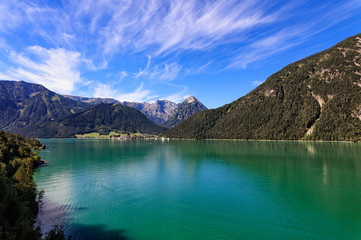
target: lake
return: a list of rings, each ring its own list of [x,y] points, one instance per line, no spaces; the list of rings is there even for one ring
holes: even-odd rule
[[[40,141],[48,146],[46,150],[36,151],[48,164],[37,169],[34,176],[38,189],[45,189],[45,195],[38,219],[44,231],[49,230],[52,224],[62,225],[67,233],[79,240],[84,239],[181,240],[260,239],[361,239],[361,144],[351,143],[276,142],[260,141],[167,141],[143,140],[132,141],[102,140],[50,139]]]

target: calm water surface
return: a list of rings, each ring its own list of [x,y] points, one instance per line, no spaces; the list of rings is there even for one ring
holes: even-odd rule
[[[40,211],[39,221],[45,231],[55,224],[63,225],[67,233],[78,239],[122,239],[126,235],[127,239],[140,240],[163,240],[277,239],[361,239],[361,144],[343,143],[253,142],[229,141],[126,141],[61,139],[63,140],[40,140],[47,145],[47,149],[38,152],[49,164],[38,169],[35,174],[35,179],[39,189],[45,189],[44,204]]]

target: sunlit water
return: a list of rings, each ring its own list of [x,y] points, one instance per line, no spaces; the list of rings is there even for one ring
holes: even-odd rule
[[[361,239],[361,144],[345,143],[253,142],[231,141],[145,141],[78,140],[65,139],[61,140],[41,140],[48,148],[38,152],[49,164],[38,169],[35,174],[35,179],[39,189],[45,189],[44,203],[41,209],[38,221],[45,231],[55,224],[64,226],[66,233],[78,239],[120,239],[124,236],[134,240],[178,240],[261,239]]]

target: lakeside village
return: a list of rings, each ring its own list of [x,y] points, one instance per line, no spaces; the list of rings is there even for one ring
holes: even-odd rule
[[[106,135],[102,135],[99,133],[98,133],[76,134],[75,137],[79,139],[103,139],[122,140],[130,140],[145,139],[160,140],[162,141],[169,140],[169,138],[161,137],[160,137],[157,135],[148,134],[136,133],[126,133],[122,134],[114,132],[110,132],[110,133]]]

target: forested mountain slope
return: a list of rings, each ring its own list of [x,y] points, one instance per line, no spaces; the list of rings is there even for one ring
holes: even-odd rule
[[[119,104],[108,104],[102,103],[86,110],[75,114],[69,115],[65,118],[50,122],[43,123],[36,128],[29,130],[28,135],[33,136],[48,138],[54,137],[61,138],[75,137],[75,134],[82,134],[96,132],[102,134],[107,134],[111,131],[129,133],[140,133],[157,134],[166,130],[167,129],[154,123],[143,114],[136,109]]]
[[[159,133],[165,131],[166,128],[158,126],[136,109],[118,104],[109,104],[101,103],[96,105],[96,101],[114,101],[110,99],[90,99],[88,103],[81,101],[87,98],[78,99],[75,97],[65,97],[49,90],[41,85],[23,82],[24,81],[0,81],[0,129],[7,131],[24,135],[28,137],[46,138],[53,137],[73,137],[77,134],[89,133],[90,132],[109,133],[110,131],[136,133]]]
[[[291,64],[269,77],[264,83],[248,94],[231,103],[219,108],[200,112],[194,115],[179,125],[164,134],[169,137],[184,138],[207,139],[283,139],[326,140],[341,140],[361,141],[361,33],[343,41],[331,48]]]
[[[23,81],[15,82],[17,81],[0,81],[0,129],[11,132],[22,134],[28,136],[27,132],[36,126],[45,122],[53,121],[86,109],[90,105],[79,101],[73,101],[47,89],[41,85],[23,82]]]

